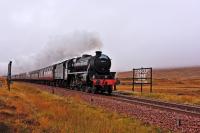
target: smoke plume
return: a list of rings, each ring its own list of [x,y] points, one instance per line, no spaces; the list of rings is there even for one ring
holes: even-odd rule
[[[84,53],[89,52],[96,50],[100,50],[102,46],[102,43],[97,33],[83,31],[81,32],[76,32],[69,34],[58,36],[51,38],[49,42],[37,53],[26,56],[22,56],[14,60],[13,67],[14,73],[26,72],[40,68],[46,67],[47,66],[65,59],[73,58],[74,57],[79,56]]]

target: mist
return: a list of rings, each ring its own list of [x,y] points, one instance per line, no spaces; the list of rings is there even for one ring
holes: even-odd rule
[[[1,75],[5,76],[7,73],[8,69],[8,65],[9,61],[6,65],[6,63],[0,63],[0,76],[3,76]]]
[[[81,55],[81,53],[91,53],[100,48],[104,54],[108,55],[112,60],[112,64],[111,71],[125,71],[140,67],[166,68],[181,67],[200,66],[199,58],[200,54],[200,0],[169,0],[165,1],[157,0],[139,0],[112,1],[102,0],[98,1],[64,0],[22,0],[16,1],[10,0],[2,1],[0,3],[0,14],[1,18],[0,31],[0,74],[7,74],[7,65],[10,60],[14,61],[13,64],[13,69],[16,73],[33,70],[38,68],[47,66],[53,63],[63,59]]]
[[[99,33],[91,32],[81,31],[78,31],[70,33],[63,35],[58,35],[50,38],[49,42],[42,48],[38,48],[38,52],[36,54],[24,55],[16,58],[13,62],[13,72],[15,73],[26,72],[34,70],[45,67],[66,59],[66,60],[75,57],[80,56],[85,53],[91,52],[97,50],[101,50],[101,49],[103,45],[98,34]]]

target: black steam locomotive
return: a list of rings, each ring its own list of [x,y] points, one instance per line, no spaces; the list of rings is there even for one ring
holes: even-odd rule
[[[71,89],[75,89],[94,93],[101,93],[108,92],[108,94],[112,94],[112,89],[115,84],[115,72],[110,72],[111,64],[111,60],[107,55],[103,55],[101,51],[97,51],[95,56],[89,55],[84,55],[81,57],[79,57],[63,61],[63,62],[46,67],[41,69],[26,73],[22,73],[17,75],[12,76],[12,79],[16,81],[24,81],[36,83],[45,84],[54,86],[67,87]]]

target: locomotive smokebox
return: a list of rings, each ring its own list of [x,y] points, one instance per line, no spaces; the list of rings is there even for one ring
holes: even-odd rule
[[[101,56],[102,52],[103,51],[96,51],[96,56],[99,57]]]

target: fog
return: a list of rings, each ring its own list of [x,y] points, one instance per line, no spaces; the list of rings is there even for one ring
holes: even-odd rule
[[[149,67],[150,66],[154,68],[166,68],[167,67],[197,66],[200,65],[200,62],[198,58],[200,56],[200,1],[197,0],[167,0],[167,1],[153,0],[120,0],[115,2],[114,0],[106,1],[106,0],[19,0],[14,2],[13,0],[0,1],[0,15],[1,24],[0,24],[0,74],[5,74],[9,60],[13,60],[13,68],[16,72],[20,72],[34,68],[34,66],[41,66],[51,64],[60,58],[67,58],[69,56],[76,56],[85,52],[94,53],[96,49],[100,49],[112,59],[112,71],[123,71],[132,69],[133,67]],[[50,60],[46,60],[46,57],[40,53],[54,53],[58,52],[55,47],[55,51],[52,51],[51,46],[48,47],[49,44],[62,44],[61,48],[72,49],[67,51],[62,56],[51,56]],[[97,39],[98,46],[90,45],[90,41],[84,41],[89,39],[96,40]],[[67,41],[67,40],[75,40],[71,43],[59,43],[63,40]],[[71,37],[76,33],[79,41]],[[74,48],[74,43],[77,45],[84,46],[81,48],[77,47]],[[79,52],[77,53],[72,51],[77,49]],[[43,62],[38,64],[36,61]],[[22,69],[19,66],[25,67]],[[66,40],[64,38],[71,38]]]

